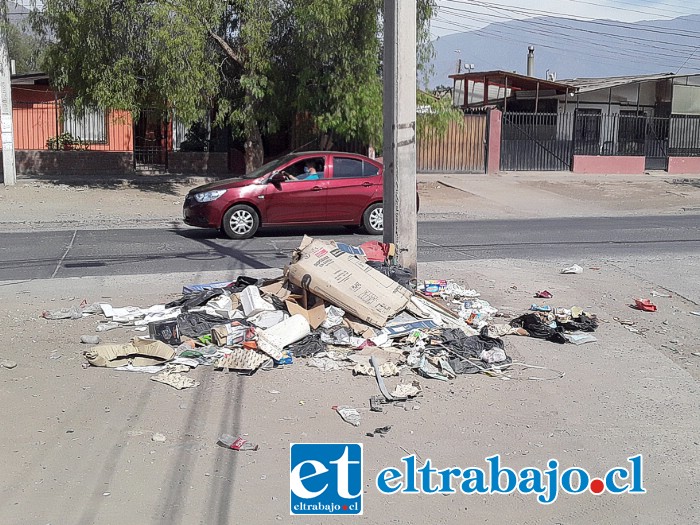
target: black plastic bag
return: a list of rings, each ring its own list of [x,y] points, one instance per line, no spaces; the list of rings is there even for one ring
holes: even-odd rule
[[[166,308],[172,308],[180,306],[185,311],[189,309],[204,305],[211,299],[223,294],[224,290],[220,288],[213,288],[211,289],[207,289],[197,292],[185,294],[180,298],[170,302],[165,305]]]
[[[210,333],[212,327],[226,323],[226,320],[220,317],[211,315],[201,312],[196,312],[194,313],[182,313],[177,318],[177,323],[181,334],[194,338]]]
[[[396,265],[388,265],[384,263],[375,261],[367,261],[366,264],[379,271],[408,290],[415,291],[415,286],[411,285],[413,280],[411,272],[408,268]]]
[[[541,316],[536,313],[527,313],[511,321],[510,326],[524,328],[531,337],[542,339],[561,344],[565,344],[567,342],[562,333],[563,329],[561,327],[553,328],[544,322]]]

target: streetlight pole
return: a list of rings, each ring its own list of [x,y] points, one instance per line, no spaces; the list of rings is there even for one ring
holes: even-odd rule
[[[416,0],[384,0],[384,68],[383,117],[384,207],[384,242],[396,244],[398,264],[411,270],[413,276],[417,276],[417,199],[416,176]]]

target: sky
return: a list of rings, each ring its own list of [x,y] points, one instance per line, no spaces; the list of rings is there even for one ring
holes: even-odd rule
[[[438,12],[431,25],[431,32],[433,37],[480,28],[494,22],[500,22],[516,18],[527,18],[544,15],[561,15],[571,17],[618,20],[629,22],[654,19],[668,19],[700,13],[700,2],[696,0],[437,0]]]

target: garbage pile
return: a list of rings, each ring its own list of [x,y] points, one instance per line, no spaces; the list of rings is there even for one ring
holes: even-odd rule
[[[150,373],[152,380],[179,389],[195,387],[200,383],[182,374],[201,365],[247,374],[301,363],[325,371],[346,369],[356,375],[375,376],[381,395],[371,398],[372,410],[381,410],[382,403],[409,399],[421,394],[421,384],[409,374],[447,382],[462,374],[484,373],[498,376],[512,364],[501,337],[509,335],[530,336],[560,343],[571,342],[578,344],[591,341],[598,322],[579,308],[531,311],[507,323],[497,323],[498,310],[481,298],[478,292],[443,279],[413,283],[409,271],[394,264],[394,246],[375,242],[358,247],[305,237],[279,279],[256,279],[241,275],[234,281],[183,286],[182,296],[168,303],[142,308],[133,306],[117,307],[107,304],[89,304],[41,314],[49,320],[101,315],[106,319],[95,327],[98,333],[125,326],[149,334],[121,344],[96,344],[84,353],[89,366]],[[335,407],[339,415],[354,425],[357,420],[351,407]],[[401,381],[390,393],[383,378],[402,375]],[[86,344],[100,343],[98,336],[82,336]]]

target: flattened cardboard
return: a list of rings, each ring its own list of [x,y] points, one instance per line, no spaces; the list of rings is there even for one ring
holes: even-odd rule
[[[257,351],[244,348],[234,348],[230,354],[219,359],[214,367],[234,370],[257,370],[263,363],[269,359],[268,356]]]
[[[290,282],[317,295],[334,305],[354,315],[363,321],[377,327],[383,327],[389,319],[404,309],[410,301],[412,293],[380,272],[367,265],[355,257],[345,253],[330,243],[305,237],[299,249],[295,251],[292,262],[287,270],[287,277]]]
[[[96,346],[85,352],[85,357],[91,365],[96,366],[114,368],[128,364],[132,364],[132,366],[149,366],[166,362],[175,357],[175,351],[168,345],[160,341],[149,339],[145,339],[136,337],[130,343],[124,344],[105,344]]]

